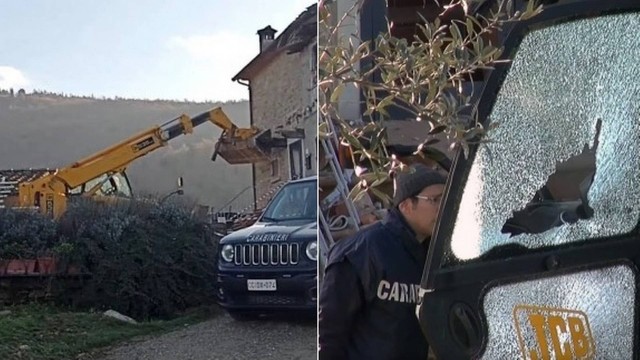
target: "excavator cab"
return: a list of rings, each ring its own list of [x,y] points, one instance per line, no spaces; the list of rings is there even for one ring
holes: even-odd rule
[[[115,196],[125,198],[131,198],[133,195],[132,189],[126,173],[123,170],[122,172],[118,172],[103,174],[75,188],[69,190],[69,195],[78,195]]]
[[[438,223],[429,250],[421,286],[422,300],[417,312],[422,328],[437,359],[513,359],[536,360],[565,359],[640,359],[639,283],[640,245],[640,66],[640,3],[636,0],[560,0],[546,3],[542,14],[528,20],[508,25],[503,29],[504,61],[487,75],[479,100],[478,114],[484,126],[499,122],[489,142],[471,146],[468,158],[459,153],[453,164]]]

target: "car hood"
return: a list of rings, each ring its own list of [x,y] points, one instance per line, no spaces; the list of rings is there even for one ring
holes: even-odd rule
[[[251,226],[232,233],[222,238],[220,244],[237,243],[250,243],[271,242],[286,241],[290,239],[303,238],[315,238],[317,235],[317,222],[299,221],[291,221],[287,222],[258,222]]]

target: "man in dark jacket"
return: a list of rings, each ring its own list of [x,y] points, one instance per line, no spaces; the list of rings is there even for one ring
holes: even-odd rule
[[[416,314],[416,308],[419,298],[419,286],[427,252],[428,242],[436,222],[446,177],[418,163],[409,171],[400,173],[395,180],[394,205],[384,220],[361,231],[352,237],[338,242],[330,249],[319,301],[319,360],[359,359],[366,360],[416,359],[426,360],[428,355],[428,345],[421,331]]]

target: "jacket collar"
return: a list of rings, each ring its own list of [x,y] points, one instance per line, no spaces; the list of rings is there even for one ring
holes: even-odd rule
[[[427,245],[428,241],[423,242],[422,244],[417,241],[415,233],[399,210],[395,208],[389,210],[383,222],[384,225],[394,234],[396,239],[402,243],[405,248],[409,251],[414,258],[422,263],[426,260]]]

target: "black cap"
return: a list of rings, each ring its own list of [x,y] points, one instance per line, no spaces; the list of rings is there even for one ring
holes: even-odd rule
[[[431,185],[446,183],[446,177],[440,173],[433,169],[431,169],[420,163],[418,163],[410,166],[410,169],[401,172],[397,172],[394,181],[394,189],[393,206],[396,207],[404,200],[418,195],[423,189]]]

